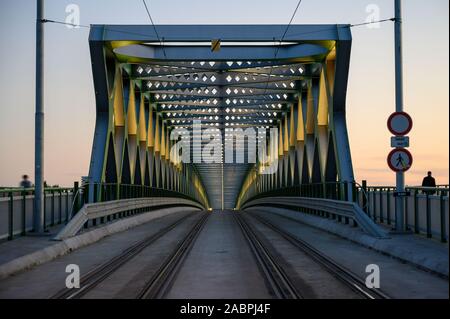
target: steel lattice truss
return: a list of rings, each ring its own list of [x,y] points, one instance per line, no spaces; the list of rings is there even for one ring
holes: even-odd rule
[[[157,64],[136,66],[133,76],[145,82],[144,92],[149,92],[158,110],[169,123],[170,127],[188,126],[194,120],[200,120],[215,127],[244,127],[261,125],[266,126],[276,125],[278,121],[291,104],[298,100],[298,93],[302,86],[306,86],[306,80],[311,78],[313,74],[320,75],[320,65],[314,64],[296,64],[286,65],[281,62],[279,64],[248,61],[244,62],[240,61],[223,63],[214,61],[202,62],[181,63],[177,67],[173,64],[170,66]]]
[[[232,208],[244,197],[258,192],[300,183],[341,179],[352,180],[353,176],[345,122],[345,98],[351,40],[349,29],[343,26],[291,26],[284,43],[274,43],[273,39],[279,38],[286,26],[261,26],[158,26],[159,39],[151,26],[94,26],[91,31],[90,41],[97,100],[97,121],[90,175],[91,181],[141,184],[188,192],[199,199],[207,206],[217,208]],[[175,129],[184,128],[191,132],[194,121],[201,121],[203,128],[213,129],[223,145],[232,135],[227,133],[236,128],[277,128],[279,132],[279,168],[275,174],[263,175],[264,167],[252,164],[223,164],[223,154],[217,163],[182,164],[178,156],[171,154],[170,149],[176,141],[170,141],[170,133]],[[221,49],[217,53],[211,50],[212,39],[221,39]],[[200,151],[192,146],[191,154]]]

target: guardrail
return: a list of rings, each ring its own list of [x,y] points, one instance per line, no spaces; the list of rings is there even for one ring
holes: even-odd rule
[[[86,204],[57,235],[54,239],[57,240],[62,240],[76,235],[81,229],[86,228],[114,220],[139,214],[155,208],[178,206],[176,207],[183,206],[194,207],[199,209],[203,209],[202,205],[196,201],[178,198],[161,197],[159,198],[152,198],[130,199],[111,201],[99,203]]]
[[[310,198],[323,198],[356,202],[359,184],[355,182],[327,182],[325,183],[321,183],[305,184],[280,188],[250,196],[247,194],[241,199],[241,206],[247,201],[265,197],[286,196],[294,196]]]
[[[34,188],[4,188],[0,190],[0,239],[5,239],[12,240],[15,235],[25,235],[25,233],[33,229]],[[73,199],[73,188],[46,188],[44,191],[45,196],[44,205],[44,213],[45,227],[50,227],[65,223],[70,219],[71,207]]]
[[[244,194],[240,201],[240,206],[244,206],[248,202],[256,199],[270,197],[286,196],[290,197],[319,198],[353,202],[357,203],[362,209],[374,222],[388,226],[394,226],[395,222],[395,187],[389,186],[384,186],[368,187],[365,180],[361,185],[355,182],[333,182],[325,183],[307,184],[282,188],[254,195]],[[448,199],[449,185],[440,185],[434,188],[426,187],[405,187],[407,197],[401,197],[405,202],[405,214],[406,228],[418,234],[424,235],[428,238],[438,238],[444,243],[448,241],[449,225],[449,203]]]
[[[448,185],[441,185],[435,188],[425,187],[405,187],[406,196],[401,197],[405,204],[405,223],[406,229],[415,233],[424,235],[428,238],[439,238],[442,243],[448,242],[449,224],[449,203],[448,199],[449,189]],[[378,186],[374,187],[363,187],[358,189],[358,201],[370,218],[379,223],[390,226],[395,224],[395,187],[385,186]]]
[[[116,184],[106,183],[88,183],[84,184],[80,187],[78,182],[75,182],[73,188],[45,188],[44,213],[44,229],[54,226],[68,223],[85,204],[114,201],[118,200],[129,199],[167,197],[196,201],[200,206],[204,205],[198,199],[188,194],[171,190],[164,189],[140,185]],[[4,188],[0,190],[0,239],[12,240],[15,236],[24,235],[28,232],[33,230],[34,188]]]
[[[276,197],[266,197],[252,200],[244,204],[242,208],[243,209],[254,206],[275,206],[301,208],[303,212],[310,214],[317,215],[322,217],[329,218],[348,224],[352,220],[354,226],[358,226],[369,235],[378,238],[388,238],[387,233],[372,221],[359,206],[355,202],[328,199],[316,198],[294,197],[284,197],[278,196]]]
[[[200,202],[195,196],[185,193],[177,191],[153,187],[140,185],[105,183],[86,183],[81,187],[80,201],[79,205],[83,205],[85,203],[92,203],[134,198],[155,197],[160,197],[164,196],[169,197],[175,197],[193,200],[199,202]]]

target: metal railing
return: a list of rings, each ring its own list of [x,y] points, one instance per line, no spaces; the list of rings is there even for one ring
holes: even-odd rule
[[[298,210],[306,213],[338,221],[338,222],[348,224],[352,221],[354,227],[359,226],[363,231],[372,236],[378,238],[387,238],[386,231],[381,228],[373,222],[355,202],[323,198],[289,197],[278,196],[274,197],[268,197],[252,200],[246,203],[242,208],[245,209],[254,206],[273,206]]]
[[[80,186],[76,181],[73,188],[45,188],[44,213],[44,228],[46,231],[50,227],[68,223],[85,204],[120,200],[125,199],[170,197],[191,200],[203,206],[206,206],[195,195],[176,191],[159,188],[140,185],[117,184],[105,183],[87,183]],[[12,240],[16,235],[24,235],[29,231],[33,231],[34,188],[4,188],[0,190],[0,239]]]
[[[294,186],[284,187],[250,196],[244,196],[242,203],[252,200],[265,197],[282,196],[295,196],[311,198],[322,198],[339,200],[350,201],[357,201],[357,191],[359,184],[355,182],[327,182],[323,183],[306,184]]]
[[[307,184],[285,187],[265,192],[252,196],[248,193],[242,198],[239,207],[245,207],[249,203],[265,198],[288,197],[334,200],[336,202],[342,201],[345,202],[350,202],[358,204],[358,189],[361,185],[355,182],[345,182],[332,182]],[[306,214],[318,216],[325,218],[330,218],[340,223],[350,224],[350,218],[337,213],[333,213],[304,204],[295,208]],[[354,226],[357,226],[357,222],[354,218]],[[292,208],[297,205],[286,205]]]
[[[172,197],[192,200],[204,205],[201,201],[192,195],[177,191],[154,187],[139,185],[105,183],[104,183],[87,183],[82,186],[80,190],[79,200],[74,204],[74,214],[85,204],[90,203],[105,202],[109,201],[127,199],[145,198],[154,197]]]
[[[377,223],[391,227],[395,226],[395,199],[396,191],[395,187],[389,186],[367,186],[367,182],[363,180],[362,185],[355,182],[335,182],[311,184],[307,184],[295,186],[285,187],[261,193],[255,194],[251,192],[245,194],[240,200],[239,206],[244,206],[246,202],[268,197],[285,196],[295,196],[309,198],[319,198],[355,202],[363,209],[365,213]],[[448,205],[449,185],[440,185],[436,187],[414,187],[410,186],[405,188],[407,196],[401,197],[405,202],[405,214],[406,228],[414,233],[426,235],[427,238],[439,238],[442,243],[448,242],[449,212]],[[305,208],[304,213],[318,213],[313,210]]]
[[[449,212],[448,207],[448,201],[449,189],[448,185],[440,185],[436,187],[405,187],[406,193],[400,199],[404,201],[405,213],[404,217],[406,229],[417,234],[422,234],[429,238],[439,238],[442,243],[448,242],[448,230],[449,224],[448,216]],[[390,226],[395,224],[395,201],[396,191],[395,187],[385,186],[377,186],[358,189],[360,191],[364,190],[367,195],[367,205],[364,209],[368,216],[378,223]],[[360,206],[363,201],[358,193]]]
[[[25,235],[26,232],[32,230],[33,224],[34,188],[2,188],[0,191],[0,239],[5,239],[12,240],[15,235]],[[73,188],[44,188],[44,219],[46,228],[65,223],[69,220],[71,203],[73,199]]]
[[[144,213],[158,209],[174,207],[192,207],[198,209],[203,209],[201,204],[191,199],[186,199],[174,197],[167,197],[147,198],[143,197],[143,198],[124,199],[105,202],[92,203],[84,205],[80,212],[73,217],[64,229],[62,229],[55,238],[59,240],[74,236],[83,228],[85,229],[109,222],[113,220],[129,217]]]

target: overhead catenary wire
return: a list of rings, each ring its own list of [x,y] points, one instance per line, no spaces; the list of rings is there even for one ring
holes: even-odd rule
[[[351,28],[370,25],[373,24],[377,24],[390,21],[396,21],[395,18],[384,19],[353,24],[339,25],[335,25],[332,27],[321,28],[314,30],[297,33],[288,34],[289,30],[303,0],[299,0],[283,33],[279,40],[279,44],[276,45],[277,40],[274,38],[273,40],[276,47],[274,54],[274,60],[276,60],[284,40],[288,36],[290,37],[318,33],[328,31],[332,31],[341,28]],[[149,18],[158,41],[162,49],[164,60],[169,61],[165,47],[164,42],[166,39],[160,35],[155,24],[149,8],[145,0],[142,0],[147,14]],[[52,23],[62,25],[70,26],[74,28],[83,28],[90,29],[94,26],[88,25],[76,24],[48,19],[42,19],[41,23]],[[139,33],[116,28],[109,26],[102,26],[105,31],[120,33],[124,34],[137,35],[143,37],[148,37],[150,34]],[[265,87],[264,94],[267,92],[273,72],[273,68],[270,69]],[[169,66],[168,69],[169,72],[173,77],[172,70]],[[231,41],[236,39],[221,39],[224,41]]]
[[[276,60],[280,49],[285,38],[294,19],[303,0],[299,0],[296,7],[284,32],[279,41],[279,45],[277,46],[275,51],[274,60]],[[341,26],[337,26],[337,28],[350,28],[368,25],[381,23],[389,21],[395,21],[395,18],[388,18],[390,19],[385,19],[374,21],[369,21],[361,23],[345,25]],[[273,68],[271,68],[268,77],[265,88],[264,93],[265,94],[268,88],[270,81],[271,75],[272,77]],[[319,30],[310,31],[311,35],[313,33],[336,30],[336,26],[332,28],[328,28]],[[290,36],[299,35],[304,35],[309,33],[307,32],[298,33],[290,34]],[[274,41],[275,43],[275,38]]]
[[[164,44],[161,39],[159,35],[155,24],[154,23],[152,16],[145,0],[142,0],[143,3],[146,10],[148,16],[153,27],[154,31],[161,46],[163,51],[164,56],[167,60],[167,55],[164,46]]]
[[[279,41],[279,45],[276,48],[274,55],[274,59],[276,59],[283,42],[287,35],[291,37],[317,33],[336,30],[336,28],[353,28],[392,21],[396,21],[396,18],[390,18],[365,22],[353,24],[339,25],[331,27],[298,33],[288,34],[289,29],[303,0],[299,0],[287,26]],[[145,0],[142,0],[158,41],[162,49],[165,60],[169,60],[165,48],[164,43],[167,39],[162,38],[159,34],[148,6]],[[79,27],[88,29],[92,29],[92,25],[75,24],[56,20],[46,19],[42,19],[41,23],[52,23],[62,25],[70,26],[75,28]],[[138,36],[146,37],[150,35],[148,34],[135,32],[118,29],[108,26],[104,26],[104,30],[107,31]],[[265,89],[266,93],[273,71],[273,67],[270,71]],[[222,41],[232,41],[236,39],[221,38]],[[274,43],[277,41],[274,37]],[[171,70],[169,67],[169,71],[171,74]],[[181,38],[176,40],[182,40]]]
[[[275,53],[275,58],[277,57],[279,50],[286,35],[289,30],[290,27],[295,17],[302,2],[302,0],[299,0],[295,9],[287,26],[282,36],[279,41],[279,45]]]
[[[285,34],[291,36],[296,36],[305,35],[323,32],[336,30],[336,28],[351,28],[369,25],[373,24],[377,24],[397,20],[394,18],[388,18],[390,19],[385,19],[367,22],[354,24],[339,25],[331,27],[309,31],[303,31],[305,32]],[[91,29],[95,25],[91,25],[75,24],[61,21],[52,19],[42,19],[41,22],[44,23],[51,23],[61,25],[70,26],[76,28],[78,27],[87,29]],[[150,35],[147,33],[143,33],[130,31],[126,31],[122,29],[116,29],[109,26],[104,26],[104,30],[106,31],[132,35],[146,37]],[[222,38],[221,41],[232,41],[236,39],[229,38],[231,39]],[[177,41],[182,41],[182,38],[177,38]],[[164,41],[172,40],[170,39],[164,38]]]
[[[280,49],[282,45],[284,39],[295,17],[302,2],[302,0],[299,0],[292,15],[288,24],[285,29],[285,30],[281,37],[279,41],[279,45],[276,47],[274,57],[275,61],[277,57]],[[267,91],[273,71],[273,66],[270,70],[265,87],[263,95],[265,95]],[[275,38],[274,41],[275,43]]]

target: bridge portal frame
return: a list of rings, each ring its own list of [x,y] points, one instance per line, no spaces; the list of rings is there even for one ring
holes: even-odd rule
[[[349,25],[291,25],[282,43],[277,42],[286,29],[286,25],[159,25],[155,28],[150,25],[92,25],[89,38],[96,100],[97,119],[88,181],[92,183],[104,183],[108,168],[108,154],[112,148],[114,153],[116,182],[120,182],[126,165],[142,167],[141,175],[152,175],[153,169],[146,171],[151,164],[158,168],[159,178],[149,177],[159,186],[178,189],[187,188],[188,192],[200,197],[204,203],[208,203],[208,193],[197,170],[185,164],[175,163],[167,151],[171,143],[167,137],[171,129],[154,100],[151,93],[142,88],[141,96],[134,101],[139,114],[138,100],[148,102],[151,115],[147,114],[147,131],[142,139],[132,137],[139,135],[134,124],[127,119],[129,113],[126,106],[122,125],[115,126],[116,116],[111,111],[114,107],[114,97],[118,74],[124,70],[133,75],[132,66],[154,61],[165,63],[185,61],[236,61],[257,60],[265,62],[314,62],[321,65],[316,80],[311,80],[309,84],[277,119],[280,140],[279,167],[277,174],[265,176],[258,174],[259,167],[250,169],[237,201],[253,187],[253,192],[287,186],[293,183],[305,183],[334,181],[353,182],[354,178],[346,122],[346,97],[351,46],[351,34]],[[127,155],[130,142],[137,147],[133,160],[140,154],[139,162],[124,165],[123,160]],[[221,47],[220,52],[212,52],[208,45],[214,38],[231,45]],[[112,143],[118,126],[126,130],[121,143]],[[139,182],[144,184],[147,176],[141,176]],[[321,105],[326,98],[325,107]]]

